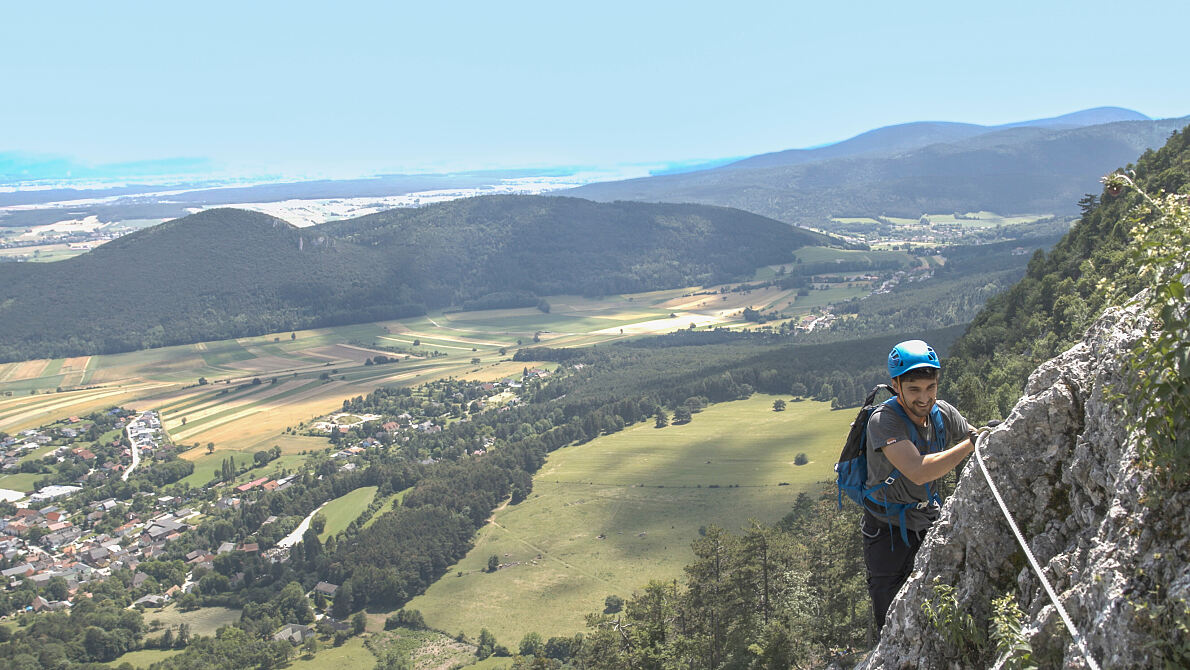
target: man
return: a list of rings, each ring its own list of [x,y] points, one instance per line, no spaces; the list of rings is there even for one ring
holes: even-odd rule
[[[866,501],[862,527],[869,590],[878,632],[882,629],[889,606],[912,571],[915,556],[925,532],[939,516],[941,501],[933,483],[955,467],[974,450],[974,433],[970,425],[954,407],[936,398],[941,364],[936,353],[924,340],[910,340],[896,345],[888,356],[888,369],[896,395],[873,411],[867,425],[867,488],[876,490],[873,498]]]

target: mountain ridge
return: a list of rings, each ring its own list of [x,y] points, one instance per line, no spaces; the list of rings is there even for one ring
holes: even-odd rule
[[[1153,121],[1125,121],[1074,128],[1011,127],[972,136],[954,143],[937,143],[891,155],[849,156],[788,166],[723,169],[587,185],[565,193],[601,201],[630,200],[657,202],[692,202],[734,207],[780,220],[830,229],[830,218],[880,215],[916,218],[925,213],[992,211],[1002,214],[1074,213],[1079,196],[1098,189],[1099,176],[1135,160],[1137,155],[1163,145],[1171,133],[1190,122],[1188,118]]]
[[[267,214],[227,208],[208,210],[126,235],[81,256],[50,264],[0,263],[0,361],[105,353],[404,317],[447,306],[503,307],[536,305],[538,296],[565,293],[597,295],[713,283],[748,275],[758,266],[788,261],[797,247],[822,243],[827,237],[746,212],[718,207],[637,203],[596,203],[579,199],[530,196],[486,196],[373,215],[300,229]]]

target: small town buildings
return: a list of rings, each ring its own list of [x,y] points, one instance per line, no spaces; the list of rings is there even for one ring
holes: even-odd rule
[[[274,634],[272,639],[276,641],[287,641],[296,646],[301,644],[307,639],[314,636],[315,632],[310,626],[299,624],[287,624]]]

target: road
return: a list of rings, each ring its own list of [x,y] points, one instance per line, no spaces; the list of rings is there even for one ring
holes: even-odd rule
[[[132,463],[128,469],[122,474],[122,480],[126,482],[133,471],[140,463],[140,457],[139,450],[135,442],[132,438],[131,432],[131,428],[135,420],[130,420],[125,428],[126,436],[131,446],[132,458]]]

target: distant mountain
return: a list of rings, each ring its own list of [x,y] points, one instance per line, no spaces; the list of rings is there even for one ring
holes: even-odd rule
[[[786,261],[800,246],[823,243],[827,238],[753,214],[719,207],[633,203],[602,204],[571,198],[491,195],[300,229],[269,215],[232,209],[210,210],[127,235],[81,256],[50,264],[7,263],[0,265],[0,360],[105,353],[322,326],[397,318],[452,304],[472,308],[536,305],[538,296],[559,293],[606,294],[712,283],[750,274],[757,266]]]
[[[866,132],[843,141],[811,149],[795,149],[763,154],[740,160],[723,167],[730,168],[770,167],[799,164],[835,158],[874,154],[888,154],[919,148],[938,143],[951,143],[975,136],[1015,127],[1074,128],[1120,121],[1149,121],[1149,117],[1135,111],[1116,107],[1100,107],[1055,117],[991,126],[963,123],[924,121],[888,126]]]
[[[1149,121],[1123,121],[1078,127],[1067,126],[1127,112],[1127,110],[1097,110],[994,129],[958,124],[910,124],[873,131],[836,146],[816,149],[814,157],[804,153],[756,157],[757,163],[750,167],[745,162],[702,172],[587,185],[566,193],[597,200],[627,200],[715,204],[742,209],[789,222],[824,226],[832,216],[864,216],[881,215],[916,217],[924,213],[963,212],[985,210],[1003,213],[1072,213],[1081,194],[1098,189],[1098,177],[1133,160],[1145,150],[1163,145],[1171,133],[1190,122],[1190,118]],[[913,149],[900,149],[915,142],[929,142]],[[931,141],[946,135],[954,139]]]

